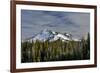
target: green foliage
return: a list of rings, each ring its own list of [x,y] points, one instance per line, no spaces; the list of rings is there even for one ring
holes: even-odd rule
[[[22,44],[21,42],[21,62],[31,62],[32,60],[31,56],[32,58],[32,43],[27,42],[23,42]]]
[[[74,40],[70,41],[63,41],[59,39],[55,41],[49,42],[48,40],[44,42],[39,42],[41,41],[36,40],[36,42],[31,42],[33,43],[28,42],[24,42],[22,43],[21,54],[22,60],[20,61],[25,62],[38,62],[53,61],[57,61],[72,60],[81,60],[90,59],[90,37],[88,33],[88,37],[87,40],[83,39],[80,41],[72,41]]]

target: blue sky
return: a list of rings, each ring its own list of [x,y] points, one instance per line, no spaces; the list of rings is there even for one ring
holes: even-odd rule
[[[26,39],[31,37],[38,33],[42,30],[44,29],[48,29],[54,31],[64,33],[71,33],[73,36],[74,37],[79,39],[86,35],[89,31],[90,33],[90,14],[88,13],[71,12],[67,12],[53,11],[48,11],[32,10],[21,10],[21,35],[22,39]]]

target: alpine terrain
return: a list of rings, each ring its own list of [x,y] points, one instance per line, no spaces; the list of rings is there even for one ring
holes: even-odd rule
[[[33,37],[26,40],[27,41],[33,42],[31,41],[35,42],[37,40],[43,42],[48,40],[50,42],[51,41],[55,41],[59,39],[63,41],[72,41],[70,40],[77,41],[81,41],[78,39],[73,38],[71,34],[63,33],[53,31],[46,29],[43,30],[39,33]]]
[[[43,30],[39,33],[32,37],[22,41],[21,44],[21,61],[22,63],[31,62],[41,62],[54,61],[58,61],[73,60],[85,60],[90,59],[90,37],[88,32],[87,37],[88,35],[87,39],[81,38],[83,39],[78,40],[80,39],[73,38],[72,34],[64,33],[57,32],[46,29]]]

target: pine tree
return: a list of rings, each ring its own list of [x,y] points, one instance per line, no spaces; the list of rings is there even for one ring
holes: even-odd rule
[[[90,59],[90,34],[88,32],[88,37],[86,43],[87,41],[87,57],[85,58]]]

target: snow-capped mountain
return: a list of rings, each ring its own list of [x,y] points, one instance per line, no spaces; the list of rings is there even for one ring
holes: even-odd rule
[[[75,40],[73,39],[71,34],[64,34],[53,31],[46,29],[44,29],[44,30],[40,32],[40,33],[33,37],[28,40],[28,41],[33,42],[31,41],[35,42],[36,40],[43,41],[49,40],[50,41],[55,41],[59,39],[63,40],[61,41],[66,41]]]

